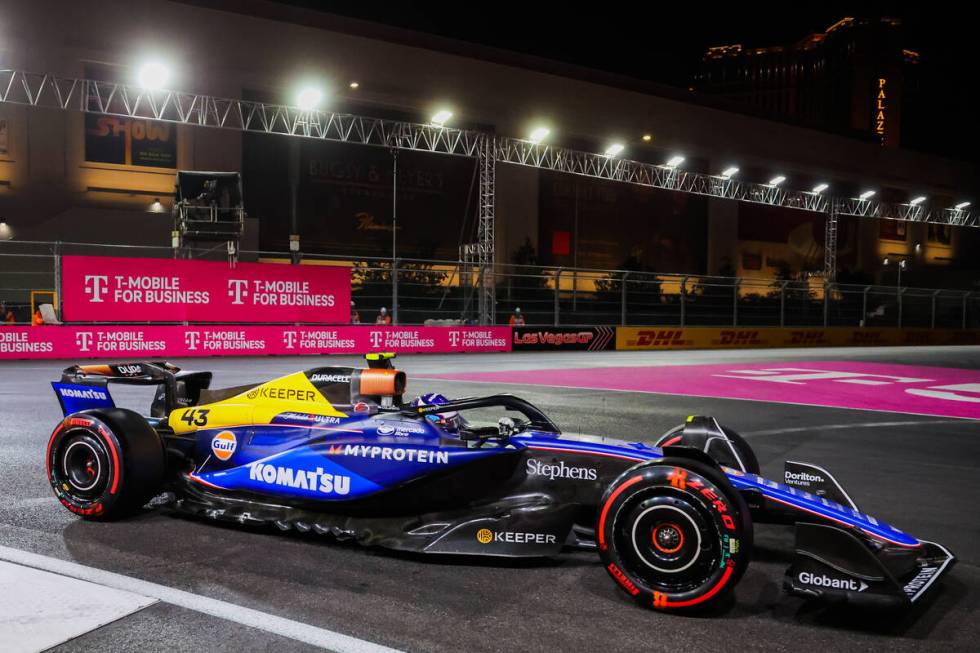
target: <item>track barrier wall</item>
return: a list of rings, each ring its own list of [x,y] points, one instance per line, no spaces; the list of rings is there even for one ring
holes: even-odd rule
[[[167,325],[145,326],[85,326],[0,327],[0,360],[29,359],[141,358],[223,356],[362,354],[378,351],[405,353],[460,353],[465,352],[658,350],[855,346],[980,345],[980,331],[943,329],[811,328],[760,328],[754,329],[643,327],[515,327],[443,326],[422,327],[348,326],[333,327],[252,325],[196,326]]]
[[[951,329],[850,328],[840,327],[814,328],[719,328],[621,327],[616,330],[616,350],[661,350],[800,347],[843,346],[968,345],[980,345],[980,331]]]
[[[132,358],[149,359],[171,357],[280,355],[360,354],[376,351],[390,351],[405,353],[497,352],[510,350],[510,327],[414,327],[346,326],[341,327],[232,325],[228,326],[162,326],[53,326],[0,328],[0,359],[111,358]]]

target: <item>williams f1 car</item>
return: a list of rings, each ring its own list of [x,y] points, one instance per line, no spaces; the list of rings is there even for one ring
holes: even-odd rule
[[[563,434],[552,420],[529,402],[508,394],[452,399],[430,394],[405,402],[406,375],[392,366],[391,355],[373,354],[367,368],[319,367],[252,385],[211,390],[212,373],[182,370],[163,362],[71,366],[53,386],[65,414],[47,444],[46,472],[62,506],[84,519],[113,520],[135,512],[157,496],[177,511],[214,519],[319,533],[365,545],[426,554],[526,557],[553,557],[567,547],[593,548],[616,585],[642,605],[661,610],[694,610],[716,604],[731,593],[748,566],[752,550],[754,522],[795,524],[795,553],[783,584],[789,593],[813,599],[887,608],[907,607],[919,601],[953,563],[955,557],[941,545],[917,539],[861,511],[827,470],[803,462],[787,462],[782,484],[760,477],[758,461],[745,440],[710,417],[693,416],[652,443]],[[155,385],[153,402],[147,416],[114,405],[109,384]],[[473,415],[496,410],[500,419],[479,425]]]

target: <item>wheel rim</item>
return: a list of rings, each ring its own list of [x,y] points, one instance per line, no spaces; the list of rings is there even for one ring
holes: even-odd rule
[[[651,538],[654,546],[658,551],[664,554],[674,554],[682,549],[686,538],[684,536],[682,527],[672,522],[664,522],[659,524],[655,527]]]
[[[62,488],[68,493],[80,499],[90,499],[99,495],[104,491],[109,475],[108,460],[105,450],[97,440],[85,432],[76,437],[66,439],[60,450],[58,457],[60,462],[58,466],[62,476]]]
[[[700,506],[686,499],[683,493],[669,493],[642,499],[625,508],[622,521],[623,527],[617,535],[624,555],[623,563],[630,571],[652,587],[673,591],[684,591],[697,587],[713,574],[718,555],[712,522]]]

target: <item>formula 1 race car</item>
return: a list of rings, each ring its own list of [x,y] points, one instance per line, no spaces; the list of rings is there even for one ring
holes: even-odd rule
[[[785,590],[807,598],[889,608],[907,607],[919,601],[955,560],[943,546],[918,539],[860,511],[828,471],[802,462],[786,462],[784,484],[760,478],[758,461],[745,440],[710,417],[693,416],[652,444],[588,436],[565,436],[543,412],[525,400],[506,394],[448,400],[432,394],[405,403],[406,375],[392,367],[391,355],[373,354],[367,368],[319,367],[252,385],[210,390],[211,372],[184,371],[164,362],[72,366],[53,385],[65,415],[49,438],[46,471],[55,494],[67,509],[86,519],[111,520],[133,513],[157,495],[166,495],[174,510],[214,519],[325,534],[366,545],[426,554],[526,557],[555,556],[565,547],[594,548],[612,579],[641,605],[663,610],[699,609],[716,604],[733,590],[750,561],[754,522],[796,524],[795,556],[785,576]],[[149,416],[116,407],[107,386],[112,383],[156,386]],[[510,414],[478,424],[473,416],[488,411]]]

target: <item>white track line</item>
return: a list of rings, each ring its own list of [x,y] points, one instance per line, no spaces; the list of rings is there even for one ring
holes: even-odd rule
[[[394,649],[332,631],[238,605],[112,572],[0,545],[0,559],[9,562],[157,599],[164,602],[277,635],[341,653],[398,653]]]
[[[895,421],[879,422],[859,422],[847,424],[831,424],[823,425],[817,424],[804,427],[795,427],[754,431],[738,432],[744,436],[760,436],[812,431],[856,429],[907,426],[963,423],[961,419],[945,419],[940,420]]]

